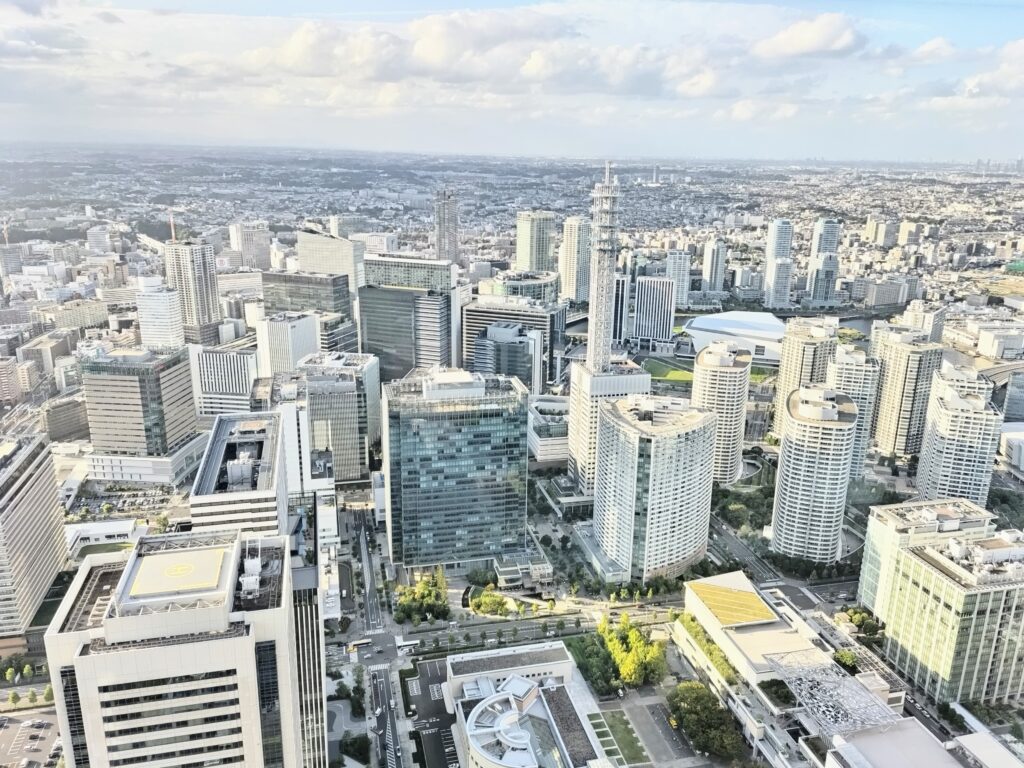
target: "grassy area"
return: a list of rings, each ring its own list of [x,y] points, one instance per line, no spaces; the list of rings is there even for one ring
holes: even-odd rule
[[[750,373],[750,379],[751,383],[760,383],[773,376],[777,375],[777,371],[776,369],[753,366],[752,365]]]
[[[648,762],[648,757],[623,711],[619,710],[611,710],[603,713],[604,719],[625,763],[630,764],[635,764]]]
[[[653,378],[679,383],[690,383],[693,379],[692,371],[686,369],[682,363],[659,358],[649,358],[644,361],[643,367],[651,374]]]
[[[78,557],[83,558],[88,555],[117,552],[127,549],[131,549],[136,542],[130,541],[120,541],[118,542],[112,542],[86,545],[80,548]]]

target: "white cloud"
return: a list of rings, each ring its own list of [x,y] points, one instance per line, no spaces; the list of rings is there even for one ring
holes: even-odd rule
[[[767,38],[756,43],[753,47],[753,53],[757,56],[768,59],[804,56],[839,56],[855,52],[864,46],[865,38],[856,28],[849,17],[840,13],[825,13],[814,18],[796,22]]]
[[[956,54],[956,49],[950,41],[943,37],[936,37],[927,41],[916,48],[910,56],[915,60],[925,62],[942,61],[950,58]]]

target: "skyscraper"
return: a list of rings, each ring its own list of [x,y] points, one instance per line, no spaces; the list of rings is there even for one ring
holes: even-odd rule
[[[252,386],[257,377],[257,352],[251,349],[237,350],[204,348],[200,345],[188,345],[193,395],[196,412],[202,424],[209,424],[216,415],[248,411]]]
[[[499,272],[492,277],[480,280],[478,287],[479,295],[518,297],[533,299],[550,304],[559,302],[560,297],[559,274],[555,272],[520,272],[507,270]]]
[[[86,402],[93,453],[89,458],[90,475],[96,480],[154,482],[173,484],[179,482],[198,462],[205,440],[199,433],[193,399],[188,355],[186,349],[158,352],[135,349],[117,349],[81,361],[82,381]]]
[[[689,251],[672,249],[668,251],[666,257],[666,276],[672,279],[675,283],[675,306],[678,309],[689,307],[689,294],[691,259]]]
[[[787,321],[781,345],[779,367],[776,384],[773,431],[781,436],[789,393],[806,385],[825,381],[829,361],[834,357],[837,343],[838,319],[829,317],[807,318],[796,317]]]
[[[526,329],[521,324],[505,321],[497,321],[486,327],[477,337],[474,351],[472,372],[483,374],[500,374],[517,377],[529,390],[531,395],[541,395],[545,378],[543,336],[542,331]]]
[[[300,271],[327,274],[340,274],[348,276],[348,286],[350,293],[357,294],[359,289],[366,284],[365,268],[364,264],[365,244],[360,242],[314,230],[299,230],[297,234],[297,252]]]
[[[464,570],[482,566],[506,554],[524,551],[526,531],[527,438],[527,390],[516,377],[488,376],[452,369],[433,371],[421,377],[407,378],[384,385],[382,450],[387,510],[387,529],[392,561],[414,572],[428,571],[439,565]]]
[[[924,499],[964,498],[981,505],[986,505],[1004,416],[991,404],[992,383],[973,368],[946,366],[934,372],[926,418],[917,478],[917,488]]]
[[[631,287],[629,274],[614,273],[613,277],[614,283],[614,290],[611,333],[612,342],[617,346],[624,346],[632,335],[632,326],[630,312]]]
[[[813,226],[810,256],[814,258],[823,254],[837,254],[839,249],[839,243],[841,231],[841,226],[838,220],[829,218],[819,218]]]
[[[618,180],[611,177],[610,165],[606,165],[604,180],[596,185],[593,194],[593,213],[588,336],[586,361],[582,363],[574,363],[571,372],[569,408],[569,472],[582,495],[593,495],[595,482],[599,407],[602,401],[631,395],[650,393],[650,375],[634,364],[612,364],[611,353],[616,324],[616,311],[624,325],[628,313],[628,290],[622,290],[624,301],[616,301],[617,280],[622,277],[624,289],[628,289],[628,277],[615,274],[618,253],[617,210],[619,189]]]
[[[716,415],[708,411],[691,407],[686,400],[643,395],[600,403],[597,473],[594,503],[594,534],[603,555],[615,565],[602,575],[608,581],[648,581],[656,577],[675,578],[704,557],[707,547],[711,502]]]
[[[919,299],[913,299],[907,306],[903,313],[893,320],[896,324],[923,331],[927,336],[927,341],[941,343],[947,309],[946,304],[931,304]]]
[[[310,310],[319,310],[343,315],[347,319],[353,319],[352,294],[350,294],[348,276],[343,274],[323,274],[275,270],[264,272],[262,276],[264,314],[272,314],[284,311],[300,312]]]
[[[837,346],[834,359],[828,362],[826,382],[829,387],[843,393],[852,399],[857,406],[858,414],[851,460],[850,482],[863,479],[865,457],[872,438],[880,375],[880,364],[864,351],[852,345],[841,344]]]
[[[191,489],[189,501],[192,530],[218,530],[245,531],[271,535],[287,532],[288,496],[290,492],[300,492],[300,484],[289,487],[286,471],[290,464],[301,473],[303,457],[296,451],[286,460],[285,428],[294,429],[294,419],[288,424],[280,412],[247,412],[224,414],[216,417]]]
[[[484,330],[496,322],[507,322],[521,325],[524,329],[540,331],[543,341],[544,381],[554,380],[558,369],[560,351],[563,344],[567,306],[564,302],[547,304],[533,299],[495,296],[481,296],[463,307],[462,320],[462,350],[463,366],[473,371],[475,363],[476,341]]]
[[[1005,421],[1009,422],[1016,421],[1024,421],[1024,371],[1014,371],[1009,374],[1006,385],[1006,392],[1003,407]]]
[[[319,335],[319,328],[316,314],[310,313],[282,312],[259,319],[256,324],[257,354],[257,368],[259,377],[268,377],[281,372],[288,372],[294,370],[299,360],[320,350]]]
[[[875,441],[878,451],[884,455],[911,455],[921,450],[925,421],[933,374],[942,365],[942,344],[929,342],[921,331],[876,322],[872,329],[872,353],[880,362],[881,374],[875,424]]]
[[[785,404],[787,411],[782,433],[773,510],[771,549],[779,554],[824,563],[833,562],[840,558],[842,525],[845,510],[858,407],[849,396],[819,385],[792,390]]]
[[[33,434],[0,436],[0,575],[0,587],[4,595],[4,609],[0,614],[0,637],[8,649],[19,644],[11,639],[22,636],[27,631],[56,577],[66,564],[67,546],[64,539],[63,512],[59,501],[57,480],[52,457],[45,436]]]
[[[692,402],[694,406],[714,413],[717,418],[713,466],[713,479],[723,485],[735,482],[742,473],[742,454],[745,429],[746,405],[749,389],[750,372],[752,356],[750,351],[733,342],[715,340],[703,348],[695,358],[693,379]]]
[[[178,349],[185,345],[185,338],[180,297],[178,291],[172,288],[159,287],[154,289],[140,291],[136,298],[138,321],[142,347],[153,349]]]
[[[166,277],[169,286],[177,290],[181,303],[185,342],[213,346],[219,342],[218,328],[221,316],[216,274],[216,261],[213,246],[189,241],[166,243],[164,252]]]
[[[790,293],[792,284],[793,264],[791,253],[793,233],[792,223],[786,219],[775,219],[768,226],[765,260],[765,288],[764,307],[768,309],[785,308],[790,306]]]
[[[382,382],[402,377],[414,367],[452,366],[462,359],[462,308],[466,286],[457,279],[458,268],[453,262],[401,257],[367,256],[365,264],[367,285],[360,290],[360,300],[366,311],[361,314],[362,352],[376,355],[380,360]]]
[[[68,768],[141,764],[160,765],[243,765],[255,768],[298,768],[302,765],[298,681],[294,659],[295,623],[293,613],[292,568],[287,536],[241,538],[237,532],[192,533],[142,537],[132,550],[86,556],[44,637],[65,761]]]
[[[443,189],[436,192],[434,206],[434,227],[436,258],[454,263],[460,263],[459,232],[458,200],[453,191],[448,189]]]
[[[267,221],[250,221],[231,224],[229,228],[229,240],[231,249],[240,253],[243,266],[263,270],[270,269],[270,257],[271,235]]]
[[[515,270],[533,272],[555,270],[554,248],[555,244],[555,217],[552,211],[521,211],[517,214],[516,229],[516,247]]]
[[[712,237],[707,242],[704,248],[702,272],[702,290],[712,292],[721,292],[724,288],[724,281],[728,257],[728,249],[724,240]]]
[[[668,342],[672,340],[675,308],[675,281],[668,277],[641,276],[637,278],[635,317],[634,321],[633,338],[651,345],[655,342]]]
[[[827,306],[835,302],[835,285],[839,270],[838,257],[833,253],[821,253],[811,257],[808,284],[811,304],[817,306]]]
[[[573,302],[586,302],[589,298],[591,237],[591,225],[589,220],[580,216],[570,216],[564,220],[558,261],[561,289],[561,298]]]

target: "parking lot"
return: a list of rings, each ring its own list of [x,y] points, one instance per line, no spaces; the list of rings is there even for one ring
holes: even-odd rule
[[[55,711],[50,710],[0,716],[0,768],[16,768],[24,758],[35,762],[35,766],[56,766],[57,755],[53,753],[54,742],[59,738]]]
[[[408,681],[409,697],[405,703],[406,707],[416,712],[413,727],[421,736],[424,753],[428,768],[458,768],[458,759],[451,730],[456,718],[446,712],[441,686],[446,678],[446,669],[444,659],[419,662],[417,668],[419,676]]]

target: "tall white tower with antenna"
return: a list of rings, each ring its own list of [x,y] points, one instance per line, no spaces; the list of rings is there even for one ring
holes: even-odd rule
[[[650,394],[651,376],[629,360],[613,361],[612,350],[616,269],[618,250],[618,210],[619,188],[618,180],[612,176],[610,163],[606,163],[603,181],[596,184],[592,196],[592,214],[588,337],[586,360],[582,363],[574,363],[571,370],[568,443],[570,475],[574,478],[581,496],[593,496],[595,481],[599,408],[602,401],[615,400],[633,394]]]

